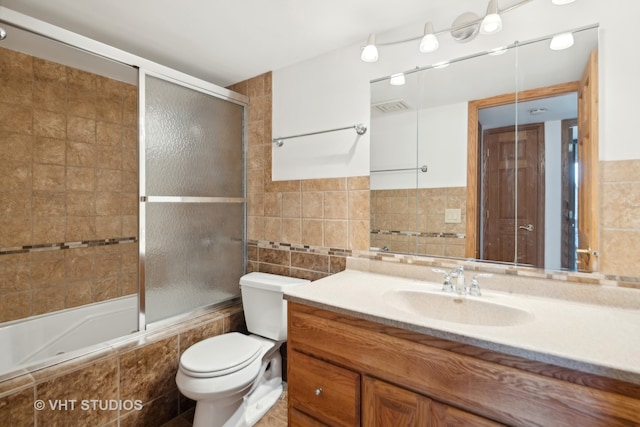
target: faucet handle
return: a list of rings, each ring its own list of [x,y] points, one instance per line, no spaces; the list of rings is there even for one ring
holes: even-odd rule
[[[476,274],[472,279],[471,284],[468,291],[469,295],[474,296],[481,296],[481,290],[479,284],[478,278],[481,277],[491,277],[492,275],[493,274],[483,273],[479,273],[481,274]]]
[[[452,284],[451,281],[450,273],[446,271],[439,269],[433,268],[432,271],[437,273],[441,273],[445,275],[444,278],[443,284],[442,291],[447,292],[454,292],[454,289]]]

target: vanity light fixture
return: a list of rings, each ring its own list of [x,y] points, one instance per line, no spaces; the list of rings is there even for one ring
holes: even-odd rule
[[[553,37],[550,43],[550,49],[555,50],[562,50],[566,49],[570,47],[574,44],[574,39],[572,33],[563,33],[557,35]]]
[[[390,84],[396,86],[400,86],[405,84],[405,77],[404,73],[398,73],[390,76]]]
[[[361,57],[362,61],[367,62],[376,62],[378,59],[378,50],[375,43],[375,34],[370,34],[368,38],[367,44],[364,48],[362,52]]]
[[[375,34],[370,34],[366,46],[362,48],[361,59],[365,62],[375,62],[379,59],[378,48],[382,46],[389,46],[408,42],[419,41],[419,50],[423,53],[428,53],[436,51],[439,47],[438,35],[448,33],[458,42],[467,42],[475,38],[478,33],[485,35],[494,34],[498,32],[502,29],[502,15],[534,0],[520,0],[510,6],[500,9],[498,4],[498,0],[489,0],[485,16],[480,18],[475,13],[467,12],[462,14],[456,18],[450,28],[435,31],[431,22],[426,22],[423,33],[418,36],[400,40],[380,43],[376,43],[376,39]],[[574,2],[576,0],[551,0],[554,5],[562,5]]]
[[[499,32],[502,28],[502,20],[499,14],[497,3],[497,0],[490,0],[488,6],[486,15],[482,21],[480,29],[480,33],[485,35],[492,34]]]
[[[420,52],[425,53],[429,53],[437,50],[439,46],[439,42],[436,35],[434,33],[433,26],[431,22],[426,22],[424,29],[424,35],[421,40],[419,48]]]

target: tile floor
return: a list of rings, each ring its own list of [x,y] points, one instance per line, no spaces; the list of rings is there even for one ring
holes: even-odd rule
[[[277,402],[257,424],[255,424],[255,427],[287,427],[287,391],[285,391]],[[191,410],[162,425],[161,427],[192,427],[193,410]]]

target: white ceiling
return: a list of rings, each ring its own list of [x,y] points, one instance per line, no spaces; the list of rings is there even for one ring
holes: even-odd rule
[[[0,0],[0,5],[202,79],[224,86],[255,76],[270,70],[275,70],[333,50],[365,42],[369,32],[382,33],[409,23],[424,21],[437,14],[446,16],[449,9],[457,13],[469,9],[481,14],[486,7],[486,0],[223,0]]]

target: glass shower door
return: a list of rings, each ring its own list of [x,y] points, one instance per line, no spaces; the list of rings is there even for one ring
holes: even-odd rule
[[[147,324],[190,312],[198,308],[224,302],[239,296],[239,279],[245,268],[244,222],[245,211],[243,123],[244,106],[180,84],[141,72],[141,85],[144,89],[142,111],[144,135],[141,139],[141,185],[140,226],[142,323]]]

